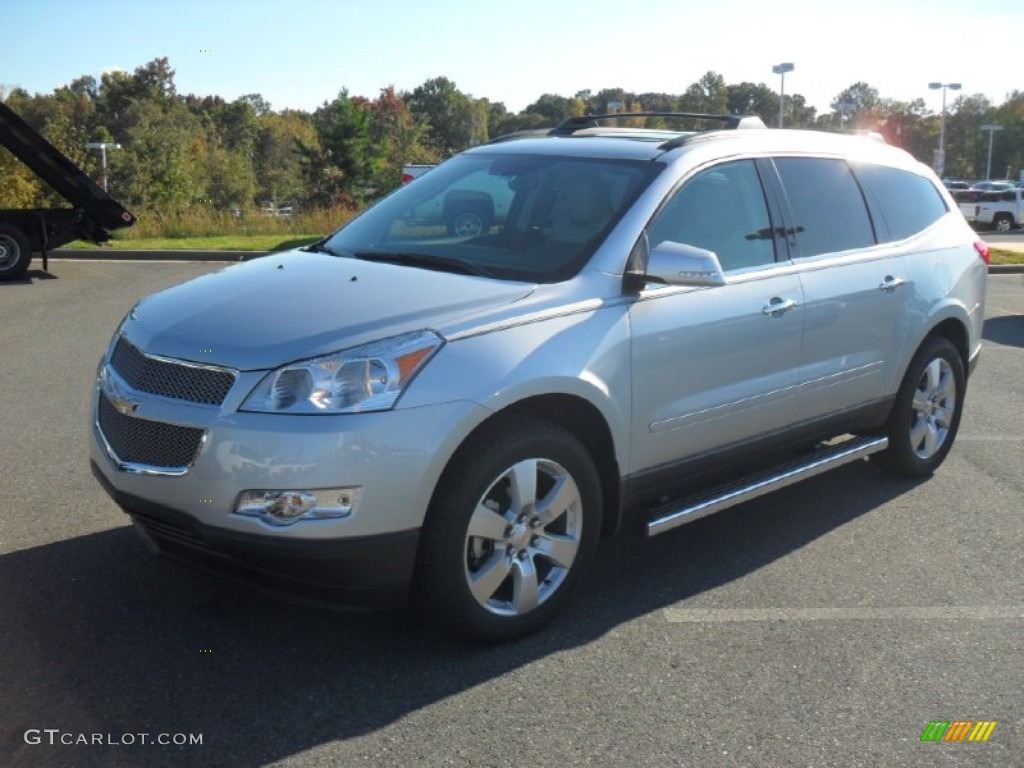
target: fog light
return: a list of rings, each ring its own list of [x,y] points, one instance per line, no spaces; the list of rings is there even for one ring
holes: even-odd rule
[[[246,490],[241,493],[235,506],[235,514],[258,517],[271,525],[286,526],[304,519],[344,518],[352,515],[356,508],[361,490],[359,486],[313,490]]]

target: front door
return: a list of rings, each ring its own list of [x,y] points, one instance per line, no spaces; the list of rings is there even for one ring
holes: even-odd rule
[[[800,282],[791,261],[775,259],[775,233],[755,162],[744,159],[713,166],[698,173],[675,192],[648,227],[648,239],[652,247],[667,239],[715,251],[725,272],[726,285],[706,288],[647,285],[631,308],[633,400],[633,447],[630,474],[641,473],[781,429],[796,420],[804,307]]]

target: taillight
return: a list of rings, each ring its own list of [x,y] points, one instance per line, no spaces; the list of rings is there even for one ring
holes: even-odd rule
[[[988,244],[981,240],[979,240],[974,242],[974,247],[980,257],[984,260],[986,264],[990,264],[990,254]]]
[[[401,183],[404,185],[412,181],[415,177],[410,174],[406,173],[402,175],[402,179]]]

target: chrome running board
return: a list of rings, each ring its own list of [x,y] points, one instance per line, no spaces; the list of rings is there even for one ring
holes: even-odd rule
[[[654,510],[647,526],[647,537],[653,536],[713,513],[742,503],[886,449],[888,445],[888,437],[862,437],[848,440],[842,443],[817,450],[811,454],[712,490]]]

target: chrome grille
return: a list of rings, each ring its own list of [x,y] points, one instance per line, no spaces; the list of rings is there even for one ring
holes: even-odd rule
[[[234,374],[227,371],[207,368],[156,359],[146,356],[121,336],[116,345],[110,363],[119,375],[134,389],[156,395],[209,405],[219,405],[223,402],[235,380]]]
[[[124,462],[162,468],[184,469],[192,463],[196,456],[204,433],[204,429],[173,425],[121,414],[104,395],[100,393],[98,408],[98,423],[104,437],[118,459]]]

